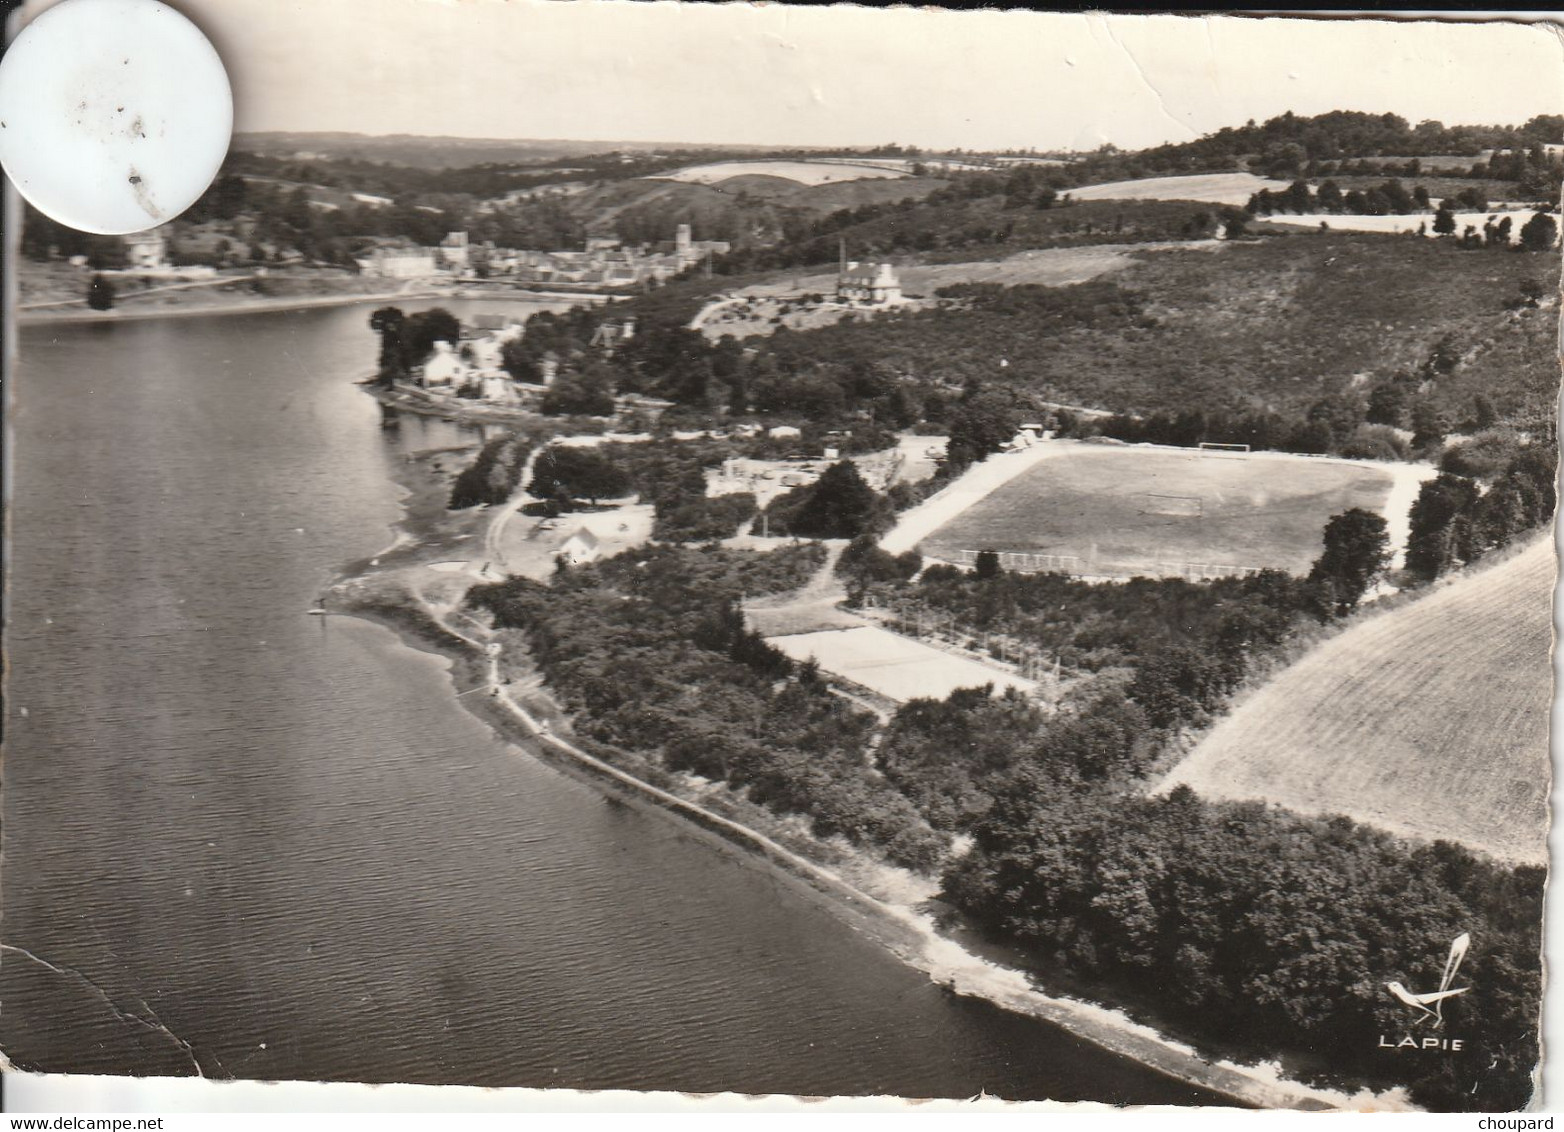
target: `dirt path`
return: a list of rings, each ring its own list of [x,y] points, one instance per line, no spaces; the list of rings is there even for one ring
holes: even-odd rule
[[[694,317],[688,325],[688,329],[697,331],[701,330],[705,322],[719,310],[729,306],[740,304],[747,301],[741,297],[722,297],[706,304]]]
[[[503,536],[506,526],[519,509],[532,499],[526,487],[531,482],[536,461],[547,445],[536,445],[529,454],[519,477],[517,489],[492,518],[485,531],[484,544],[487,562],[482,572],[485,576],[496,573],[501,579],[509,575],[503,548]]]
[[[789,595],[763,598],[744,605],[748,626],[767,637],[836,628],[851,628],[865,623],[862,618],[838,607],[847,597],[845,588],[834,570],[847,543],[842,540],[831,540],[826,543],[828,553],[825,562],[805,586]]]

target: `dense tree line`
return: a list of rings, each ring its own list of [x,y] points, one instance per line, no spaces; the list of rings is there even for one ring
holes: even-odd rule
[[[1495,452],[1487,444],[1474,444],[1479,450],[1468,453],[1461,447],[1452,449],[1443,461],[1444,471],[1424,484],[1411,510],[1406,565],[1409,572],[1429,581],[1454,568],[1467,565],[1510,544],[1516,537],[1551,522],[1556,505],[1557,446],[1550,436],[1520,446],[1512,441],[1498,446],[1502,463],[1495,467]],[[1506,459],[1501,456],[1505,448],[1511,453]]]
[[[913,255],[925,260],[990,258],[1025,249],[1202,239],[1215,235],[1220,219],[1218,209],[1187,202],[1139,201],[1086,201],[1044,205],[1040,202],[1051,189],[1037,188],[1032,199],[1022,202],[1014,196],[1010,174],[980,172],[963,174],[924,198],[868,203],[821,216],[803,211],[781,217],[782,238],[766,243],[744,242],[712,263],[715,273],[729,275],[781,268],[835,264],[844,241],[852,259],[871,260]]]
[[[543,406],[545,413],[611,413],[614,393],[634,393],[669,399],[678,407],[667,417],[688,427],[717,426],[725,417],[761,413],[792,419],[808,429],[812,440],[834,430],[841,432],[832,445],[846,452],[872,451],[891,442],[889,430],[907,427],[932,411],[938,416],[943,404],[937,383],[909,383],[863,350],[827,363],[818,358],[812,337],[781,332],[751,348],[729,336],[714,342],[686,325],[703,301],[699,290],[668,288],[673,294],[640,296],[605,308],[539,313],[528,320],[525,335],[505,346],[501,365],[517,380],[539,382],[546,362],[557,365],[557,375]],[[596,330],[603,320],[634,316],[635,336],[608,351],[591,345]]]
[[[1432,120],[1413,125],[1396,114],[1375,114],[1353,111],[1332,111],[1307,117],[1287,112],[1257,124],[1251,121],[1240,127],[1227,127],[1187,143],[1172,143],[1126,155],[1111,150],[1098,155],[1099,163],[1113,169],[1115,175],[1094,177],[1104,180],[1188,172],[1210,172],[1249,166],[1272,177],[1286,177],[1304,173],[1310,163],[1332,163],[1382,157],[1409,158],[1430,155],[1470,155],[1476,160],[1484,149],[1528,148],[1564,137],[1564,119],[1557,115],[1538,115],[1521,126],[1448,126]]]
[[[1206,803],[1181,786],[1162,798],[1093,788],[1055,761],[1046,733],[1037,756],[1011,776],[975,828],[975,848],[945,873],[945,897],[991,930],[1017,942],[1047,968],[1061,968],[1149,1004],[1186,1032],[1260,1051],[1306,1050],[1323,1069],[1378,1087],[1409,1086],[1413,1100],[1436,1110],[1507,1111],[1526,1104],[1538,1052],[1543,869],[1502,867],[1445,842],[1416,848],[1341,818],[1304,818],[1255,803]],[[1452,938],[1469,931],[1476,944],[1461,973],[1475,995],[1446,1009],[1466,1043],[1465,1056],[1419,1061],[1377,1046],[1381,1036],[1407,1033],[1406,1009],[1384,991],[1387,981],[1435,987]]]
[[[727,782],[777,812],[805,814],[818,836],[842,836],[916,868],[931,869],[944,849],[944,838],[928,827],[904,796],[864,765],[863,752],[875,718],[831,693],[810,665],[795,664],[746,628],[737,604],[741,597],[798,588],[823,561],[822,549],[812,544],[759,553],[661,548],[629,552],[591,567],[566,570],[549,587],[521,578],[473,590],[469,600],[493,614],[497,625],[524,630],[549,685],[571,711],[577,732],[592,741],[653,758],[664,766]]]
[[[1457,229],[1456,210],[1485,212],[1489,204],[1479,189],[1471,186],[1435,205],[1425,188],[1418,186],[1410,193],[1395,179],[1363,192],[1355,189],[1343,193],[1334,181],[1325,180],[1316,194],[1305,180],[1297,180],[1284,192],[1261,190],[1252,196],[1244,209],[1249,215],[1270,216],[1277,213],[1312,214],[1401,215],[1432,211],[1431,230],[1438,235],[1455,235]],[[1462,246],[1539,251],[1551,251],[1557,236],[1557,222],[1545,211],[1537,210],[1521,225],[1519,240],[1512,243],[1513,217],[1490,215],[1479,234],[1473,225],[1460,235]]]
[[[1306,180],[1297,179],[1286,190],[1277,193],[1264,188],[1252,196],[1244,209],[1252,215],[1267,216],[1280,212],[1299,214],[1317,213],[1371,215],[1407,214],[1432,210],[1433,206],[1427,190],[1420,185],[1409,192],[1398,179],[1392,179],[1365,191],[1351,189],[1343,193],[1335,181],[1326,179],[1315,192]],[[1487,203],[1476,188],[1467,188],[1456,200],[1444,202],[1446,207],[1453,205],[1475,211],[1486,211]]]
[[[1302,621],[1319,621],[1333,615],[1328,592],[1318,581],[1301,580],[1276,571],[1199,583],[1180,578],[1135,578],[1120,584],[1091,583],[1059,574],[1001,572],[986,579],[951,566],[931,565],[911,585],[883,581],[866,589],[879,605],[895,609],[902,627],[915,633],[920,613],[954,628],[959,638],[977,643],[989,632],[1006,636],[1061,666],[1078,671],[1112,674],[1137,682],[1129,693],[1154,727],[1171,729],[1204,723],[1244,675],[1251,660],[1287,639]]]

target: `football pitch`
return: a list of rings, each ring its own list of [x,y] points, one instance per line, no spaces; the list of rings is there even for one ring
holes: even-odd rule
[[[1220,573],[1271,568],[1305,574],[1320,552],[1323,527],[1331,516],[1354,506],[1384,514],[1395,484],[1395,472],[1379,465],[1267,452],[1242,455],[1150,447],[1073,444],[1000,487],[924,539],[920,547],[926,556],[952,562],[968,562],[983,548],[1033,558],[1006,558],[1007,567],[1062,570],[1092,576],[1211,576]]]

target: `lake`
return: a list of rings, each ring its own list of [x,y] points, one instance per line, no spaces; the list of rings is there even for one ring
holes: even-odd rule
[[[390,473],[406,452],[477,441],[473,430],[420,417],[383,431],[376,403],[350,383],[376,356],[366,307],[24,328],[12,423],[0,1046],[18,1066],[49,1071],[711,1091],[1077,1099],[1133,1103],[1198,1102],[1206,1095],[1042,1024],[941,990],[788,881],[695,834],[676,819],[614,801],[499,738],[459,706],[443,660],[414,650],[372,623],[305,615],[336,566],[386,547],[400,510]]]

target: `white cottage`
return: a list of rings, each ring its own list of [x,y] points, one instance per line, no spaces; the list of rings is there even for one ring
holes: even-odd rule
[[[438,339],[434,344],[434,353],[423,366],[423,383],[426,387],[459,385],[464,382],[467,374],[467,368],[451,343]]]
[[[569,565],[578,565],[591,562],[598,556],[600,547],[599,541],[593,533],[583,526],[570,536],[560,548],[559,554]]]

